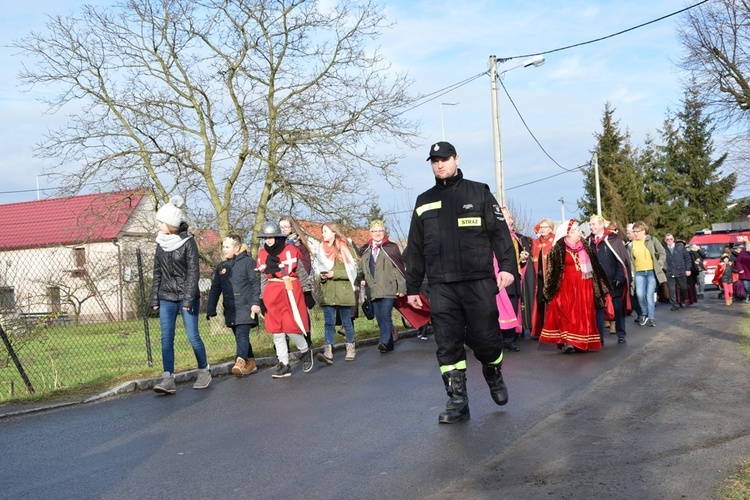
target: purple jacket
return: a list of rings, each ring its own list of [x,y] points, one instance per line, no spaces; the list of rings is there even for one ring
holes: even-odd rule
[[[742,249],[737,256],[734,264],[739,273],[739,279],[744,280],[750,280],[750,254],[746,250]]]

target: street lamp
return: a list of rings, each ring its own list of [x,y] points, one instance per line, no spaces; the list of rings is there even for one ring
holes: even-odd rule
[[[443,106],[454,106],[459,104],[459,102],[450,103],[446,102],[444,103],[440,103],[441,125],[442,137],[442,141],[445,141],[444,120],[443,119]]]
[[[490,67],[491,91],[492,118],[495,167],[496,196],[501,206],[505,204],[504,183],[503,165],[501,143],[500,120],[498,102],[498,78],[511,70],[521,67],[537,67],[543,65],[545,61],[543,56],[539,55],[527,60],[521,64],[505,70],[498,74],[497,71],[497,61],[496,56],[492,55],[489,59]]]

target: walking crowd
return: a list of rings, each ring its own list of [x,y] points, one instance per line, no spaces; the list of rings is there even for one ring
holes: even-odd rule
[[[619,345],[627,343],[626,318],[633,313],[638,327],[656,327],[655,301],[663,283],[673,312],[704,298],[705,254],[696,244],[689,248],[669,233],[661,244],[642,220],[627,225],[624,239],[617,225],[596,214],[587,221],[590,235],[573,219],[556,224],[545,217],[534,226],[534,237],[517,233],[511,212],[497,202],[487,185],[464,178],[455,147],[446,141],[431,145],[428,157],[436,184],[416,198],[405,254],[388,238],[382,219],[370,222],[370,240],[359,249],[334,223],[321,224],[321,241],[313,240],[292,216],[262,225],[257,259],[253,259],[239,235],[227,235],[222,244],[223,261],[215,268],[208,298],[207,319],[217,315],[218,300],[222,297],[224,321],[236,338],[236,360],[231,372],[239,378],[257,371],[249,334],[263,316],[266,332],[272,336],[278,362],[273,378],[290,377],[289,340],[296,346],[303,372],[310,372],[316,359],[326,367],[334,364],[334,338],[339,324],[346,339],[345,362],[357,359],[353,319],[363,294],[365,315],[377,321],[379,332],[378,349],[383,355],[394,351],[393,311],[428,316],[436,343],[438,365],[449,400],[437,421],[450,424],[470,417],[466,385],[467,345],[479,362],[492,399],[498,406],[508,403],[508,389],[501,374],[504,352],[520,351],[518,340],[525,337],[557,347],[564,354],[602,349],[608,334],[615,334]],[[197,325],[199,302],[197,245],[181,215],[183,200],[175,197],[157,212],[158,231],[151,304],[159,313],[162,331],[163,374],[154,391],[174,395],[174,333],[177,314],[181,315],[200,370],[194,389],[207,388],[212,378]],[[731,305],[738,281],[745,297],[750,297],[750,244],[736,255],[725,253],[713,279]],[[316,304],[313,289],[324,316],[324,343],[318,355],[313,357],[310,311]]]

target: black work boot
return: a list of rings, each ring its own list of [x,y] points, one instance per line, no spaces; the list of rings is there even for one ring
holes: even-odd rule
[[[497,405],[505,405],[508,401],[508,391],[502,377],[501,370],[502,362],[495,364],[483,364],[482,368],[482,372],[489,387],[492,398]]]
[[[466,385],[466,375],[465,371],[451,370],[441,375],[445,384],[447,394],[450,398],[446,405],[446,410],[439,415],[439,423],[446,423],[451,424],[470,418]]]

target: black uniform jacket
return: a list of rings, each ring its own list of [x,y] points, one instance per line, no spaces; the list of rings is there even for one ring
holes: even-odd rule
[[[487,185],[465,179],[459,168],[456,176],[449,179],[436,179],[436,185],[418,196],[410,224],[406,270],[407,295],[417,295],[425,275],[430,283],[447,283],[490,278],[494,279],[493,252],[497,258],[499,269],[516,275],[516,256],[510,233],[499,206]]]

